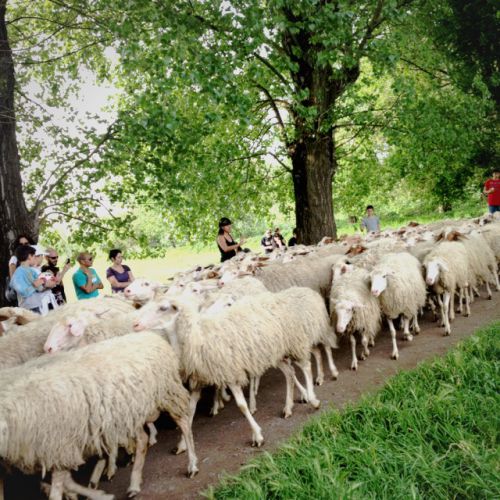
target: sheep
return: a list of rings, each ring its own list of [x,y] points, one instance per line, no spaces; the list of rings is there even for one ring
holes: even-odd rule
[[[32,322],[17,328],[16,334],[0,337],[0,370],[23,363],[32,358],[39,356],[43,353],[43,346],[50,331],[54,323],[67,315],[74,314],[75,311],[88,311],[89,314],[97,312],[101,314],[103,318],[110,318],[120,314],[128,313],[134,310],[134,307],[126,302],[112,297],[105,297],[103,298],[89,299],[71,304],[67,304]]]
[[[330,314],[332,325],[336,323],[336,331],[341,334],[348,333],[350,338],[352,353],[351,370],[357,370],[358,364],[356,353],[356,340],[354,334],[359,332],[363,348],[362,359],[369,355],[368,345],[374,345],[374,339],[380,330],[381,324],[381,314],[378,300],[371,294],[369,286],[370,276],[367,270],[360,268],[353,269],[349,272],[346,265],[344,274],[337,278],[333,278],[330,300]]]
[[[124,289],[124,295],[125,299],[130,300],[135,306],[140,307],[151,300],[153,300],[155,296],[165,290],[167,286],[155,281],[144,278],[137,278]]]
[[[147,436],[142,428],[145,421],[160,411],[167,410],[181,429],[188,452],[188,475],[193,476],[197,471],[197,461],[189,418],[189,395],[182,385],[179,375],[178,361],[170,345],[158,335],[150,331],[123,337],[118,337],[74,351],[55,354],[53,360],[38,368],[24,369],[24,377],[18,377],[9,384],[1,384],[0,399],[0,457],[28,473],[49,470],[53,472],[51,498],[61,498],[63,491],[72,494],[83,494],[91,498],[102,498],[102,493],[80,486],[73,482],[69,470],[79,467],[90,456],[104,454],[121,446],[127,447],[131,439],[136,441],[136,456],[128,490],[130,497],[140,491],[144,461],[147,447]]]
[[[242,389],[248,382],[250,377],[259,377],[271,367],[279,367],[283,372],[287,381],[287,397],[283,413],[285,417],[291,416],[293,404],[293,368],[284,358],[292,359],[302,370],[305,377],[308,400],[315,409],[321,404],[314,393],[309,353],[315,342],[311,339],[312,333],[324,332],[324,336],[333,335],[323,300],[317,293],[307,288],[294,287],[275,294],[267,292],[254,297],[244,297],[218,315],[206,317],[198,313],[197,309],[187,302],[174,298],[167,298],[145,306],[133,329],[158,328],[168,330],[171,344],[179,355],[183,377],[189,380],[192,391],[192,417],[202,388],[207,385],[228,386],[233,394],[240,409],[247,419],[252,429],[252,445],[261,446],[264,440],[261,430],[248,408]]]
[[[371,272],[371,293],[379,299],[380,307],[387,319],[391,334],[393,349],[391,357],[395,359],[399,359],[399,354],[396,341],[396,331],[393,323],[394,319],[402,315],[404,326],[403,338],[410,341],[413,339],[409,327],[410,321],[413,317],[415,333],[419,333],[420,329],[417,320],[418,311],[426,304],[426,286],[422,276],[421,266],[418,260],[409,253],[402,252],[400,253],[390,253],[384,256]]]
[[[344,258],[344,254],[334,254],[327,257],[308,257],[299,261],[295,261],[285,264],[274,264],[260,268],[255,271],[255,277],[261,281],[269,291],[276,292],[295,286],[299,286],[311,288],[321,294],[326,301],[329,295],[331,283],[331,271],[332,265],[339,260]]]
[[[462,306],[461,299],[468,285],[469,267],[467,252],[461,243],[454,241],[443,241],[436,246],[424,259],[423,264],[426,271],[426,283],[430,286],[437,295],[440,308],[442,322],[445,328],[445,336],[451,333],[450,319],[454,320],[454,296],[457,289],[460,291],[460,307]],[[465,293],[466,316],[470,316],[469,295]]]
[[[26,309],[18,307],[4,307],[0,309],[0,336],[4,335],[15,330],[18,325],[23,325],[40,318],[40,315]]]

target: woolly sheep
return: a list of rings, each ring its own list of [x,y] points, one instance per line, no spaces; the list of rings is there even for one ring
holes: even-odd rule
[[[357,268],[343,274],[339,277],[333,279],[330,301],[330,315],[332,323],[336,325],[336,331],[341,334],[347,333],[350,339],[352,351],[351,369],[356,370],[358,366],[358,362],[356,354],[356,344],[355,333],[360,334],[363,347],[362,359],[369,355],[368,345],[374,345],[374,339],[380,330],[381,324],[381,314],[378,300],[371,294],[369,285],[370,277],[369,272],[361,268]]]
[[[390,253],[384,256],[371,272],[371,291],[374,296],[378,297],[381,310],[387,318],[391,334],[393,349],[391,357],[398,360],[399,354],[396,341],[396,331],[393,323],[394,319],[402,315],[404,326],[403,339],[412,341],[409,325],[410,321],[413,317],[415,334],[420,331],[417,319],[418,310],[426,304],[426,287],[422,275],[421,266],[418,260],[408,253],[401,253]]]
[[[147,436],[142,428],[146,420],[159,411],[167,410],[183,432],[189,455],[188,473],[193,476],[197,471],[197,460],[188,415],[189,396],[179,379],[177,358],[168,344],[157,334],[144,332],[125,337],[118,337],[74,351],[54,355],[55,360],[38,369],[25,370],[25,374],[8,385],[2,383],[0,395],[0,457],[28,473],[38,470],[54,470],[54,498],[59,497],[64,489],[69,493],[85,494],[91,498],[97,498],[96,492],[77,485],[71,479],[69,470],[78,467],[90,456],[104,454],[121,446],[127,447],[130,439],[137,442],[136,457],[131,476],[129,495],[139,493],[147,444]]]
[[[158,282],[144,278],[137,278],[124,289],[124,297],[132,302],[137,306],[141,306],[154,299],[155,295],[167,288],[166,285],[163,285]]]
[[[67,315],[73,314],[76,312],[101,313],[103,318],[111,318],[115,316],[133,311],[134,307],[126,302],[112,297],[103,297],[105,298],[88,299],[77,303],[67,304],[34,321],[22,326],[18,327],[15,334],[0,337],[0,370],[9,367],[24,363],[28,360],[43,354],[43,346],[50,331],[54,323]]]
[[[315,343],[311,339],[311,332],[323,331],[325,336],[332,333],[323,300],[317,293],[309,289],[295,287],[275,294],[267,292],[254,297],[244,297],[216,316],[203,316],[189,303],[169,298],[145,306],[135,324],[135,329],[156,328],[167,328],[171,333],[170,340],[180,359],[182,374],[189,380],[192,391],[192,416],[202,387],[206,385],[229,386],[240,409],[252,427],[252,440],[254,445],[261,446],[264,441],[261,430],[249,410],[241,388],[248,384],[249,377],[259,377],[271,367],[277,367],[282,370],[287,381],[287,396],[283,416],[291,415],[293,404],[293,370],[285,358],[293,359],[304,373],[309,401],[316,409],[320,403],[314,393],[309,352]]]
[[[464,247],[461,243],[454,241],[443,241],[436,246],[424,259],[423,264],[426,271],[426,282],[433,290],[437,295],[441,313],[442,324],[445,326],[445,336],[451,333],[450,319],[454,320],[454,295],[458,288],[459,293],[460,309],[462,306],[462,297],[465,296],[466,316],[470,315],[469,297],[465,290],[468,286],[469,267],[467,253]]]

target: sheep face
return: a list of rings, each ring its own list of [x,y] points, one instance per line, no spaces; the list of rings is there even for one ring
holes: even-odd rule
[[[55,324],[51,330],[44,345],[44,351],[47,353],[52,353],[64,350],[68,350],[78,345],[81,341],[83,335],[88,325],[87,320],[82,316],[76,316],[78,317],[67,318]]]
[[[435,258],[426,264],[426,284],[430,286],[434,285],[438,281],[439,277],[441,271],[448,271],[447,266],[441,261]]]
[[[239,275],[239,271],[235,269],[227,269],[222,275],[219,279],[218,281],[218,285],[222,287],[223,286],[228,283],[235,280]]]
[[[230,307],[237,301],[232,295],[228,295],[218,299],[211,305],[206,309],[202,312],[206,315],[214,315],[219,313],[228,307]]]
[[[179,313],[179,308],[175,301],[167,297],[159,301],[155,301],[148,304],[140,310],[140,315],[134,320],[133,329],[136,331],[141,331],[147,329],[173,330]]]
[[[379,297],[388,286],[388,278],[391,273],[373,273],[371,279],[371,292],[375,297]]]
[[[125,298],[132,301],[141,302],[146,302],[153,299],[155,294],[156,289],[160,287],[160,284],[143,278],[137,278],[129,285],[124,289],[124,294]]]
[[[364,306],[362,304],[351,300],[340,300],[335,303],[335,310],[337,318],[336,329],[337,333],[345,333],[346,330],[353,316],[354,312],[356,308],[361,308]]]

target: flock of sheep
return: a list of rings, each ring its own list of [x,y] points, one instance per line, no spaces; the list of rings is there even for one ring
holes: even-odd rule
[[[491,284],[499,291],[498,268],[500,257],[500,220],[491,216],[473,220],[449,221],[426,225],[411,224],[399,230],[344,238],[336,243],[327,237],[316,246],[297,246],[265,256],[242,253],[223,264],[179,273],[168,286],[139,278],[125,289],[123,297],[105,297],[68,304],[41,318],[19,308],[0,308],[0,421],[0,460],[5,471],[14,466],[27,473],[50,472],[51,486],[45,485],[51,500],[84,496],[93,499],[113,499],[97,487],[102,474],[113,477],[119,448],[124,448],[134,456],[128,493],[131,497],[141,490],[143,468],[148,447],[156,442],[155,420],[163,410],[169,413],[182,433],[176,453],[188,452],[188,477],[199,471],[191,426],[201,391],[205,386],[216,386],[212,412],[215,416],[229,399],[228,388],[251,427],[253,445],[261,447],[265,438],[255,418],[260,377],[270,368],[278,368],[285,377],[284,418],[292,416],[295,387],[303,400],[316,409],[320,404],[313,387],[324,382],[323,350],[332,379],[338,376],[331,349],[337,347],[337,335],[350,338],[353,371],[369,354],[385,318],[392,338],[392,358],[399,359],[395,327],[402,328],[404,340],[410,340],[420,331],[418,318],[428,306],[449,336],[456,309],[467,316],[482,284],[491,298]],[[75,482],[70,473],[95,456],[99,457],[87,488]],[[356,340],[362,344],[358,354]]]

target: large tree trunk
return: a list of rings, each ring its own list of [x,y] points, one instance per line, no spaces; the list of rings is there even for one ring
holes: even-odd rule
[[[292,172],[295,196],[296,224],[299,243],[312,244],[318,243],[325,236],[336,237],[336,227],[334,217],[332,199],[332,183],[335,170],[334,139],[331,132],[321,136],[306,137],[295,145],[291,153],[292,161]]]
[[[24,201],[15,126],[14,95],[15,78],[12,54],[8,40],[5,18],[7,0],[0,0],[0,304],[5,304],[5,288],[11,244],[18,234],[24,234],[36,239],[38,230],[28,212]]]

